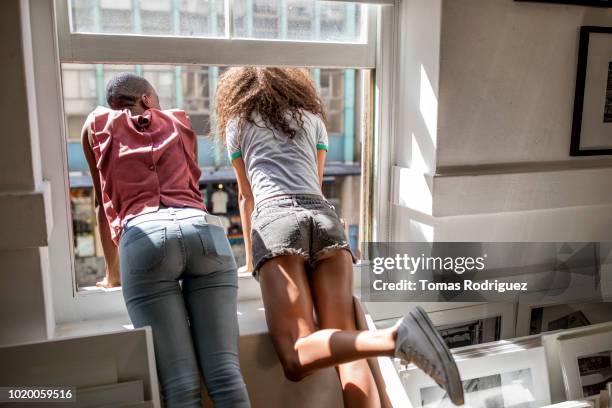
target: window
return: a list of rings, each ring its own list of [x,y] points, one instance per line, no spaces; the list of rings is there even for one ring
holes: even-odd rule
[[[235,0],[234,5],[233,20],[235,37],[240,38],[281,39],[315,41],[358,42],[362,40],[361,22],[362,18],[362,6],[353,3],[331,2],[323,2],[308,0]]]
[[[72,22],[72,31],[80,33],[166,35],[197,37],[223,37],[227,35],[226,28],[232,30],[234,38],[278,39],[307,41],[363,42],[362,28],[363,6],[355,3],[339,2],[324,2],[309,0],[233,0],[232,5],[232,26],[226,27],[226,6],[224,0],[90,0],[73,0],[71,4]]]
[[[96,227],[91,176],[81,147],[80,132],[87,115],[98,105],[106,105],[104,91],[106,82],[115,74],[126,70],[145,76],[158,91],[162,108],[176,108],[185,110],[198,137],[199,163],[205,174],[201,181],[202,195],[210,210],[215,212],[210,198],[220,189],[229,195],[229,204],[227,209],[228,233],[238,264],[244,264],[244,250],[237,198],[237,187],[223,147],[210,134],[214,129],[214,116],[211,111],[217,81],[224,68],[218,67],[194,66],[72,64],[62,64],[66,121],[68,125],[68,161],[75,261],[76,281],[79,288],[91,287],[104,276],[104,262],[99,234]],[[328,164],[334,167],[335,176],[328,176],[324,183],[325,195],[335,206],[347,225],[347,229],[353,248],[357,250],[357,236],[359,228],[359,209],[360,171],[357,165],[360,159],[360,136],[354,131],[359,128],[358,119],[355,115],[354,96],[360,85],[356,79],[358,74],[357,70],[312,69],[312,75],[320,90],[321,96],[328,110],[330,146],[328,154]],[[345,119],[351,125],[344,128]]]
[[[222,189],[231,196],[238,190],[223,148],[214,138],[214,116],[211,112],[216,83],[226,66],[248,65],[308,67],[318,86],[329,113],[330,148],[323,190],[345,220],[351,245],[357,246],[359,239],[370,237],[377,208],[370,209],[373,171],[367,170],[367,177],[362,177],[362,168],[377,160],[376,134],[380,133],[372,106],[378,106],[379,92],[391,94],[388,90],[377,89],[374,84],[386,70],[374,71],[376,64],[390,58],[390,54],[377,55],[380,42],[377,19],[384,18],[391,22],[393,8],[373,6],[365,3],[392,4],[392,0],[325,1],[277,0],[131,0],[55,0],[55,10],[61,64],[69,177],[70,223],[70,238],[66,237],[65,264],[74,264],[75,270],[58,273],[56,283],[72,287],[73,297],[60,300],[58,318],[66,321],[115,313],[123,309],[120,293],[91,290],[90,285],[101,277],[102,269],[101,249],[92,208],[91,178],[80,147],[79,133],[85,117],[94,106],[105,104],[103,90],[108,79],[117,72],[129,70],[146,76],[157,88],[163,106],[181,108],[188,112],[199,141],[199,163],[203,171],[201,187],[205,201],[217,190]],[[239,263],[241,258],[239,221],[229,213],[230,225],[228,235]],[[241,288],[241,298],[259,297],[257,286],[246,285]],[[382,117],[392,110],[380,109]],[[58,173],[64,172],[65,164],[57,168]]]
[[[133,34],[156,35],[172,35],[206,37],[216,37],[223,36],[225,32],[225,0],[134,0],[130,1],[122,0],[73,0],[71,4],[72,22],[72,31],[83,33]]]

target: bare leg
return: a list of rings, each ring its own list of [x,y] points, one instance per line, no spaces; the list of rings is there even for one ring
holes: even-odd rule
[[[266,262],[260,270],[260,281],[268,326],[273,342],[288,379],[298,381],[317,369],[334,366],[352,361],[375,356],[393,356],[395,348],[396,327],[389,329],[373,331],[326,329],[315,331],[313,312],[313,301],[303,259],[298,256],[281,256]]]
[[[386,391],[386,385],[383,378],[377,358],[374,357],[367,360],[379,393],[381,406],[383,408],[392,408],[392,404]],[[356,327],[359,330],[369,330],[363,308],[359,300],[355,297],[353,297],[353,303],[354,303]]]
[[[321,329],[329,329],[356,330],[356,316],[352,293],[353,285],[353,272],[350,254],[344,250],[337,250],[329,253],[323,258],[318,261],[310,279],[315,307]],[[337,370],[342,385],[345,407],[377,407],[381,406],[378,389],[366,358],[338,365]]]

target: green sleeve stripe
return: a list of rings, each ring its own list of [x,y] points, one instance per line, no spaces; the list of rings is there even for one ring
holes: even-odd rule
[[[324,144],[318,143],[316,146],[317,150],[326,150],[326,151],[328,150],[328,146]]]
[[[234,160],[242,156],[242,152],[240,150],[231,154],[231,159]]]

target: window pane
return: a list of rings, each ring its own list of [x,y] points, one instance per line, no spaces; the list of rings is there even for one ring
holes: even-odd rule
[[[147,65],[73,64],[62,64],[64,105],[67,127],[67,146],[77,285],[81,288],[91,286],[104,277],[104,259],[93,204],[92,180],[81,146],[80,133],[87,115],[98,105],[105,105],[105,85],[117,73],[128,71],[138,73],[150,81],[159,95],[162,108],[167,109],[176,108],[185,110],[198,137],[198,160],[203,173],[200,186],[204,201],[210,211],[214,211],[211,198],[217,190],[223,190],[228,196],[227,214],[227,233],[238,265],[243,265],[246,260],[237,198],[238,188],[223,145],[210,134],[214,127],[214,116],[211,111],[214,105],[214,95],[219,77],[226,67]],[[363,115],[355,98],[361,85],[358,71],[350,69],[312,69],[311,73],[328,113],[329,146],[326,175],[323,185],[324,196],[335,206],[338,213],[346,222],[346,233],[353,248],[357,252],[360,215],[360,199],[361,179],[359,162],[361,158],[361,127],[358,122]]]
[[[72,10],[73,32],[128,34],[168,35],[188,36],[221,37],[225,35],[225,4],[223,0],[72,0]]]
[[[277,39],[315,41],[350,42],[360,42],[362,38],[362,24],[363,6],[359,4],[343,2],[323,2],[308,0],[234,0],[233,19],[235,37],[242,38]]]

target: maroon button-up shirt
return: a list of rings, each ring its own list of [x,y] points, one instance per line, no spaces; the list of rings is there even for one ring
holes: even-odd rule
[[[90,129],[96,164],[99,171],[103,205],[113,240],[118,243],[124,222],[140,214],[157,211],[161,205],[169,207],[189,207],[205,210],[198,183],[201,173],[197,163],[196,150],[196,136],[185,113],[179,110],[147,110],[142,115],[132,116],[129,110],[117,111],[99,107],[90,116]]]

